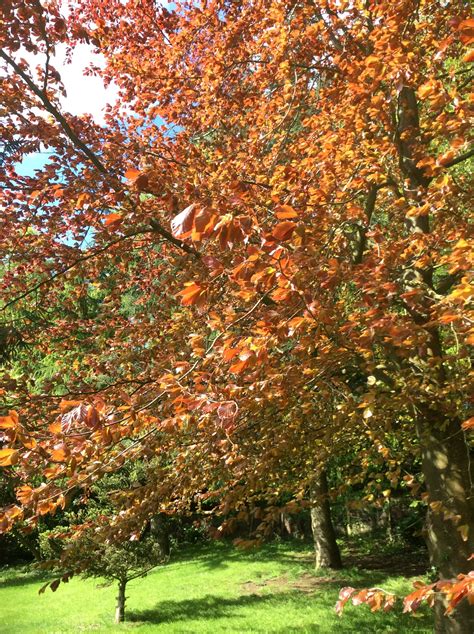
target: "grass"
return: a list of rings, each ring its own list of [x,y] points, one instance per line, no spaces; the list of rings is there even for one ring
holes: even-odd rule
[[[409,592],[411,580],[399,574],[375,568],[365,572],[352,565],[342,571],[318,576],[312,571],[309,545],[273,544],[256,551],[242,552],[222,543],[193,549],[179,555],[172,562],[129,584],[127,595],[127,622],[119,626],[113,625],[115,587],[100,587],[100,580],[74,578],[67,584],[61,584],[55,594],[48,590],[39,597],[38,590],[47,578],[35,571],[17,567],[0,569],[0,631],[4,634],[75,634],[81,632],[153,632],[166,634],[181,633],[292,633],[335,632],[339,634],[386,633],[432,633],[432,622],[430,612],[422,612],[420,616],[402,615],[399,607],[395,612],[371,614],[366,605],[356,608],[349,604],[342,618],[335,616],[334,607],[341,585],[359,586],[376,585],[398,593]]]

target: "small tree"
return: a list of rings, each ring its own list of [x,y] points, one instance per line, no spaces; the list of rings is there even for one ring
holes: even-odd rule
[[[115,622],[119,623],[125,621],[126,588],[129,581],[145,576],[151,570],[160,564],[164,563],[167,559],[159,545],[152,537],[147,537],[139,541],[129,541],[118,543],[99,543],[91,533],[85,533],[78,539],[70,542],[64,550],[62,559],[69,565],[76,564],[81,570],[81,574],[84,578],[93,577],[105,578],[107,586],[117,581],[118,587],[118,594],[116,598]]]

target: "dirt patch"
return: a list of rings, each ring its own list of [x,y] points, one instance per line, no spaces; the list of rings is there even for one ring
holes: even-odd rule
[[[270,588],[279,591],[295,590],[306,593],[313,593],[322,585],[335,582],[333,578],[327,577],[317,577],[309,573],[304,573],[299,577],[291,580],[285,575],[264,580],[259,582],[251,581],[244,582],[241,587],[244,592],[250,594],[262,594],[263,589]]]

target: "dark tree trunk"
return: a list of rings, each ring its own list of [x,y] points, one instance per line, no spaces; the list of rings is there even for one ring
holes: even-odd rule
[[[150,524],[151,533],[156,539],[160,548],[163,557],[169,557],[171,549],[169,530],[169,521],[167,515],[163,513],[159,513],[152,518]]]
[[[328,485],[326,473],[323,469],[318,476],[313,486],[311,493],[311,523],[315,553],[315,565],[316,569],[328,567],[338,569],[342,567],[342,562],[340,552],[336,540],[331,514],[328,492]]]
[[[417,427],[422,453],[422,467],[430,503],[427,520],[427,542],[431,563],[437,570],[441,578],[454,579],[461,572],[467,573],[472,567],[467,559],[474,550],[474,527],[473,506],[470,488],[472,480],[470,471],[469,450],[466,444],[458,422],[451,421],[442,426],[436,419],[436,412],[425,410],[418,421]],[[436,632],[440,634],[463,634],[474,631],[474,608],[465,599],[449,617],[444,615],[446,606],[440,597],[435,608]],[[465,542],[458,528],[463,525],[468,526],[468,534]],[[445,514],[462,517],[456,524],[452,519],[446,519]]]
[[[459,573],[467,572],[470,566],[466,559],[474,549],[474,538],[472,476],[467,445],[458,421],[449,418],[450,404],[443,401],[436,403],[436,396],[433,404],[421,399],[416,403],[417,417],[416,425],[422,456],[422,469],[428,493],[427,543],[431,562],[442,578],[455,578]],[[420,207],[420,214],[411,215],[405,219],[408,230],[415,235],[430,233],[430,217],[421,211],[432,177],[425,174],[418,164],[420,154],[418,150],[422,137],[420,129],[416,91],[413,87],[404,86],[398,96],[397,128],[395,132],[401,172],[405,178],[404,195],[414,208]],[[438,329],[430,325],[431,311],[429,294],[434,290],[432,265],[417,270],[415,266],[409,265],[405,271],[407,283],[415,288],[426,288],[425,303],[411,313],[414,322],[425,329],[427,336],[427,351],[423,356],[435,373],[434,383],[441,396],[446,380],[441,339]],[[474,607],[463,600],[450,617],[444,615],[445,608],[441,597],[437,597],[435,609],[435,631],[440,634],[466,634],[474,631]],[[465,542],[458,528],[465,524],[469,530]],[[461,518],[457,523],[452,519],[456,515]]]
[[[126,598],[125,594],[126,590],[127,580],[120,579],[118,587],[118,592],[115,615],[115,623],[122,623],[125,619],[125,606]]]

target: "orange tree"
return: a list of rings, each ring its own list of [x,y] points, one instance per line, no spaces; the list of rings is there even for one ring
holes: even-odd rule
[[[57,3],[26,0],[2,5],[2,134],[8,143],[24,141],[6,160],[2,187],[3,327],[23,331],[38,355],[53,355],[57,369],[48,385],[36,390],[28,357],[19,369],[4,371],[3,390],[12,413],[0,419],[5,443],[0,459],[18,481],[18,503],[3,510],[3,528],[20,519],[29,522],[65,503],[69,494],[137,456],[151,463],[147,485],[123,494],[123,510],[102,530],[118,538],[137,531],[158,505],[168,509],[215,496],[222,510],[244,511],[244,501],[289,482],[293,491],[306,488],[327,459],[363,433],[383,452],[386,431],[416,437],[422,460],[429,514],[427,538],[432,562],[444,579],[466,572],[473,547],[471,479],[468,446],[468,346],[472,341],[469,221],[470,181],[469,99],[474,25],[466,3],[416,0],[203,2],[177,3],[168,9],[150,1],[77,2],[65,19]],[[55,46],[87,42],[105,55],[104,81],[119,85],[119,104],[108,109],[103,127],[60,109],[61,79],[53,65]],[[13,161],[41,145],[53,152],[47,165],[33,176],[18,176]],[[440,631],[467,631],[470,608],[460,606],[454,619],[437,615]],[[21,60],[22,49],[38,53],[41,63],[34,69]],[[40,310],[50,316],[39,325],[31,316]],[[83,309],[95,297],[93,314]]]

